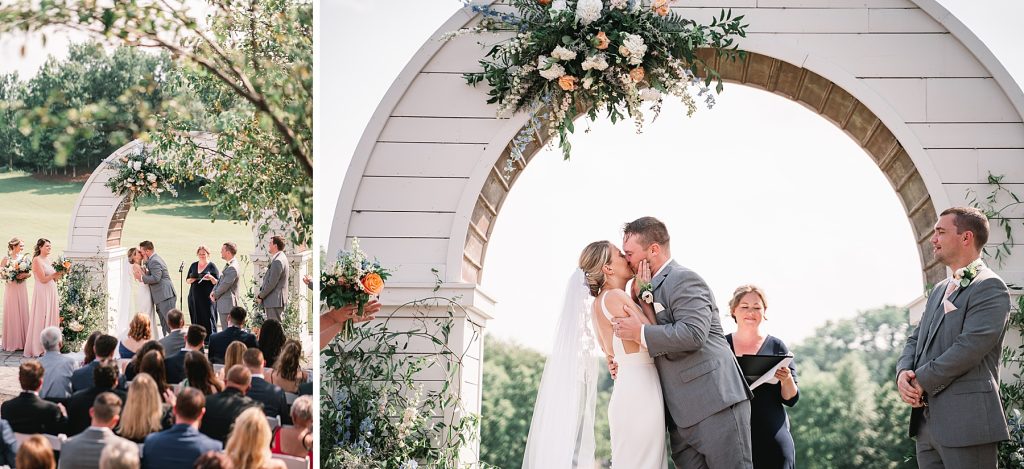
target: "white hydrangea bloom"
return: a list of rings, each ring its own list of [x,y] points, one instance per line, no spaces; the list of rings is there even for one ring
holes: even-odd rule
[[[554,0],[551,7],[551,10],[556,11],[562,11],[567,9],[567,4],[566,0]]]
[[[647,46],[641,36],[633,34],[627,34],[623,42],[623,46],[629,51],[629,63],[632,65],[640,65],[647,50]]]
[[[603,0],[580,0],[577,5],[576,15],[582,25],[587,25],[600,19],[603,6]]]
[[[577,57],[577,53],[564,47],[560,46],[556,46],[556,48],[551,52],[551,56],[557,60],[562,61],[569,61],[573,60]]]
[[[582,63],[582,68],[584,71],[594,69],[592,70],[602,71],[608,68],[609,65],[604,54],[598,54],[593,56],[587,57]]]
[[[649,88],[644,89],[640,91],[640,98],[644,101],[657,101],[661,99],[662,95],[660,91],[654,88]]]
[[[540,56],[538,59],[538,69],[541,76],[548,80],[555,80],[566,74],[564,69],[559,63],[554,63],[549,66],[547,65],[548,57],[546,56]]]

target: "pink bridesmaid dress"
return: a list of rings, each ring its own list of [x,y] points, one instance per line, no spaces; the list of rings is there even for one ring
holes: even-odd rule
[[[39,357],[45,352],[42,347],[40,336],[43,329],[52,326],[59,326],[59,305],[57,284],[53,280],[43,283],[34,270],[33,275],[36,281],[28,324],[24,353],[25,357]],[[52,275],[55,271],[48,259],[42,258],[43,262],[45,275]]]
[[[24,348],[29,306],[27,285],[25,281],[19,282],[11,281],[6,283],[3,305],[3,321],[2,342],[4,351],[16,351]],[[17,262],[17,258],[7,257],[7,263]]]

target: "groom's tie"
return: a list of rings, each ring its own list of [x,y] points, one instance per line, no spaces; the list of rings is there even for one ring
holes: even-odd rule
[[[954,277],[949,280],[942,302],[944,313],[948,313],[953,311],[957,309],[952,303],[949,299],[952,294],[958,286],[958,280]]]

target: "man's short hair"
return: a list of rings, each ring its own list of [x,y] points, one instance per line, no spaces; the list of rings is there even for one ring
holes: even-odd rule
[[[35,391],[40,388],[45,370],[41,363],[36,360],[28,360],[20,364],[19,369],[19,380],[22,390],[29,391]]]
[[[251,383],[251,372],[245,366],[239,365],[234,365],[227,371],[226,378],[227,383],[242,387],[248,387]]]
[[[99,467],[106,469],[140,469],[140,456],[139,445],[123,439],[117,439],[106,443],[101,453],[99,463]]]
[[[94,349],[96,357],[107,358],[112,357],[118,345],[118,340],[113,336],[102,334],[94,341]]]
[[[244,325],[247,314],[247,312],[245,308],[241,306],[234,306],[229,312],[229,317],[231,320],[232,324],[240,327]]]
[[[988,240],[990,231],[990,225],[987,216],[979,209],[972,207],[952,207],[943,211],[939,216],[954,215],[954,224],[957,229],[957,234],[961,234],[965,231],[971,231],[974,235],[974,241],[975,247],[979,251],[983,249]]]
[[[60,344],[62,340],[62,335],[61,331],[58,327],[52,326],[44,329],[40,334],[41,343],[45,351],[59,351]]]
[[[102,423],[108,423],[113,421],[114,417],[120,415],[122,407],[122,401],[120,397],[111,392],[101,392],[94,400],[92,408],[93,410],[93,418]]]
[[[265,362],[262,351],[258,348],[254,347],[250,347],[244,352],[242,361],[248,368],[263,368]]]
[[[93,374],[94,386],[101,389],[111,389],[115,388],[118,382],[119,372],[119,368],[116,362],[110,361],[101,362],[101,363],[93,369]]]
[[[167,320],[169,325],[174,329],[180,329],[184,324],[184,315],[180,310],[176,309],[171,309],[167,314]]]
[[[146,240],[148,241],[143,241],[139,243],[139,247],[143,249],[150,250],[154,250],[154,244],[150,241]]]
[[[176,396],[174,411],[178,416],[187,420],[195,420],[199,418],[205,406],[205,396],[201,391],[196,388],[190,387],[184,387]]]
[[[283,251],[285,247],[285,242],[283,237],[275,235],[275,236],[270,237],[272,242],[279,250]]]
[[[236,243],[232,242],[227,242],[223,244],[224,248],[233,255],[237,255],[237,247]]]
[[[208,332],[204,326],[194,324],[189,326],[186,335],[186,340],[187,344],[193,347],[197,347],[203,345]]]
[[[647,216],[637,219],[624,225],[623,229],[625,237],[637,236],[637,242],[645,249],[655,242],[664,247],[669,247],[670,238],[665,224],[656,218]]]

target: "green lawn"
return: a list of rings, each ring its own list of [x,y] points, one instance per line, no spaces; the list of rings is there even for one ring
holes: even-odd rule
[[[122,239],[124,247],[136,246],[139,241],[148,239],[154,243],[157,251],[169,265],[177,287],[177,268],[184,259],[187,265],[196,260],[195,252],[198,245],[205,244],[213,251],[212,256],[219,266],[224,265],[219,257],[220,245],[229,240],[238,244],[239,254],[250,255],[254,249],[254,240],[252,232],[247,224],[224,221],[210,222],[210,207],[200,195],[193,192],[181,193],[179,198],[165,197],[158,201],[152,199],[144,200],[142,206],[128,214]],[[7,241],[13,237],[18,237],[25,241],[27,251],[31,252],[37,239],[42,237],[52,240],[55,254],[60,255],[67,247],[70,216],[84,183],[57,183],[39,180],[24,172],[0,173],[0,244],[5,250]],[[245,279],[251,279],[251,269],[243,274]],[[0,303],[0,317],[2,317],[2,303]],[[29,281],[30,293],[33,284]]]

